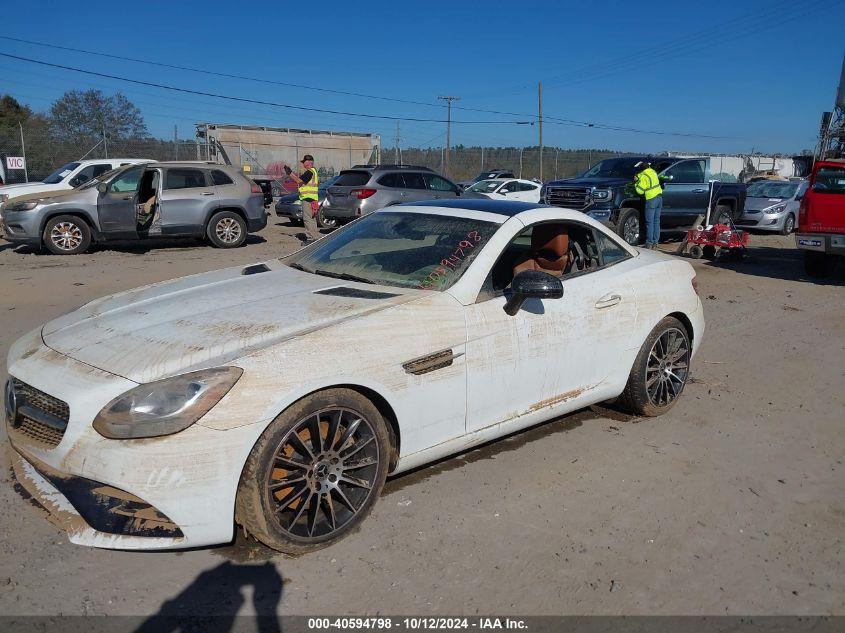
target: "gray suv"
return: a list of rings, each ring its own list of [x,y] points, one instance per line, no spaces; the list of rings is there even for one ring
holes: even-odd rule
[[[414,202],[438,199],[452,199],[463,194],[457,185],[428,168],[406,165],[357,165],[351,169],[341,171],[337,180],[328,189],[323,212],[326,218],[346,222],[379,209],[406,202]]]
[[[43,246],[55,254],[69,255],[84,252],[94,242],[162,237],[203,237],[218,248],[233,248],[243,244],[248,233],[263,230],[267,223],[263,191],[235,167],[194,162],[162,162],[121,167],[106,173],[74,190],[20,197],[4,208],[2,222],[6,240],[39,248]]]

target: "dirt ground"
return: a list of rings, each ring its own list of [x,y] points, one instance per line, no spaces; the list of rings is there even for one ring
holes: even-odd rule
[[[686,392],[672,412],[661,419],[632,419],[602,408],[584,410],[392,480],[362,530],[333,547],[296,559],[284,558],[239,537],[228,546],[183,552],[147,553],[98,550],[73,545],[15,492],[5,451],[0,466],[0,614],[40,615],[193,613],[370,614],[845,614],[843,457],[845,453],[845,282],[842,270],[826,284],[807,281],[792,238],[753,235],[749,258],[741,263],[695,262],[708,328]],[[0,374],[5,381],[5,355],[11,343],[24,332],[95,297],[151,282],[225,266],[266,260],[293,249],[297,229],[275,222],[241,249],[223,252],[200,244],[175,242],[112,247],[74,258],[17,251],[0,241]]]

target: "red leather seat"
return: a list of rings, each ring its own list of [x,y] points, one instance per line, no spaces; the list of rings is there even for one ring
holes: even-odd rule
[[[513,270],[514,275],[527,270],[536,270],[546,272],[558,276],[568,273],[571,266],[570,247],[570,239],[568,227],[564,224],[539,224],[532,229],[531,248],[527,255],[515,263]]]

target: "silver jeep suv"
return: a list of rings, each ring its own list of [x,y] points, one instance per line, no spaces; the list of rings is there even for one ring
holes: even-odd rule
[[[262,230],[267,224],[263,190],[235,167],[195,162],[159,162],[121,167],[103,174],[74,190],[36,194],[17,198],[4,207],[2,222],[6,240],[39,248],[43,246],[55,254],[69,255],[85,252],[92,242],[141,239],[169,236],[176,237],[203,237],[216,247],[231,248],[243,245],[248,233]]]
[[[454,183],[428,168],[409,165],[357,165],[348,170],[341,171],[337,180],[328,189],[323,211],[326,218],[346,222],[379,209],[401,203],[440,199],[454,199],[462,194],[461,189]]]

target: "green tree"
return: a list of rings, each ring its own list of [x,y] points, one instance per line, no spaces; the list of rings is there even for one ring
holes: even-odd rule
[[[139,109],[120,93],[108,97],[98,90],[74,91],[67,92],[52,105],[50,112],[50,121],[53,134],[57,141],[79,146],[100,140],[104,134],[108,142],[130,139],[147,139],[149,135],[142,115]]]
[[[31,108],[18,102],[15,98],[9,95],[3,95],[0,99],[0,153],[11,155],[19,155],[23,153],[21,146],[21,129],[22,129],[26,147],[27,168],[31,179],[41,177],[48,173],[54,159],[52,145],[49,134],[49,123],[46,117],[39,113],[33,112]]]

